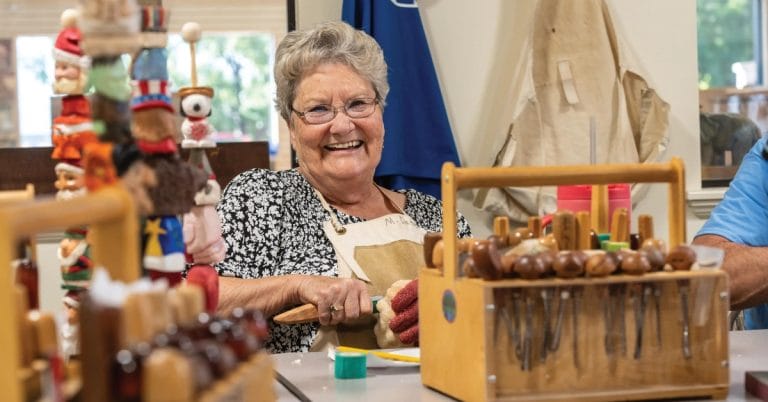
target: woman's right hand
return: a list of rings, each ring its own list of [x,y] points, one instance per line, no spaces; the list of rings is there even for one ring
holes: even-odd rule
[[[302,302],[314,304],[318,310],[320,325],[334,325],[341,322],[354,320],[362,316],[372,314],[372,305],[366,283],[358,279],[317,276],[305,276],[298,287],[299,297]]]

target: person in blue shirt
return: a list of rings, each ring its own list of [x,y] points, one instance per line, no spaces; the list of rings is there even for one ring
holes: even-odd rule
[[[731,309],[736,310],[744,309],[745,329],[768,329],[768,153],[766,147],[767,138],[761,138],[750,150],[743,160],[722,201],[715,207],[710,216],[694,239],[693,244],[703,245],[721,248],[726,252],[722,267],[728,273],[729,279]]]

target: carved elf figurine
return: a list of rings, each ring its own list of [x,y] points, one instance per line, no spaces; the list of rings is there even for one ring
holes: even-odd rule
[[[87,229],[78,230],[74,229],[70,229],[65,232],[64,237],[58,250],[58,256],[62,264],[62,276],[63,282],[62,286],[67,292],[64,298],[64,303],[69,307],[74,308],[78,307],[82,292],[87,289],[90,278],[93,265],[90,255],[90,246],[86,241]]]
[[[208,177],[205,187],[195,195],[195,205],[189,213],[185,214],[183,219],[184,237],[188,262],[190,266],[187,276],[188,282],[195,283],[203,287],[206,297],[206,307],[208,311],[215,311],[218,301],[218,275],[212,265],[223,260],[226,252],[226,245],[221,236],[221,227],[215,207],[220,198],[221,190],[206,154],[204,148],[212,148],[216,145],[211,136],[213,129],[206,119],[211,113],[213,88],[197,86],[195,43],[201,38],[201,29],[197,23],[189,22],[182,26],[182,37],[190,44],[192,87],[181,88],[179,92],[181,100],[180,105],[181,113],[185,118],[181,128],[183,136],[182,147],[190,150],[189,163],[204,171]]]
[[[169,90],[165,36],[167,31],[168,13],[157,1],[148,1],[141,7],[142,23],[142,32],[147,34],[143,47],[135,58],[132,69],[133,98],[131,102],[133,113],[132,130],[136,143],[143,154],[143,161],[154,170],[158,185],[147,192],[155,210],[146,218],[143,230],[145,246],[143,260],[144,268],[152,279],[165,278],[172,287],[181,282],[183,273],[186,268],[182,227],[179,217],[190,210],[193,206],[195,193],[206,185],[205,173],[181,160],[177,148],[177,128]]]
[[[82,34],[76,26],[77,11],[69,9],[63,12],[61,20],[62,29],[58,35],[54,46],[55,72],[54,92],[62,96],[62,114],[53,118],[52,142],[54,147],[51,157],[59,162],[55,165],[56,180],[54,184],[57,190],[56,199],[67,200],[84,195],[86,191],[83,162],[86,149],[98,141],[90,117],[91,112],[88,100],[84,95],[88,78],[89,57],[85,56],[81,46]],[[90,250],[86,239],[87,231],[85,227],[67,228],[57,250],[62,278],[62,287],[67,291],[63,301],[67,309],[67,323],[62,328],[62,345],[66,356],[78,353],[76,310],[79,304],[81,294],[86,289],[93,265],[90,256]]]
[[[83,226],[65,229],[64,236],[59,245],[58,255],[63,283],[61,287],[67,291],[64,298],[65,307],[78,308],[81,293],[85,291],[92,271],[93,265],[90,255],[90,247],[86,239],[87,229]],[[60,176],[55,185],[59,190],[56,195],[57,199],[69,199],[85,193],[82,177],[82,168],[80,172],[72,173],[74,180]],[[71,165],[59,163],[56,171],[65,171],[64,176]],[[66,166],[62,170],[61,165]]]

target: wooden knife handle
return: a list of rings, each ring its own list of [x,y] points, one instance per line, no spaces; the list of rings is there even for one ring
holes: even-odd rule
[[[613,213],[613,216],[611,220],[611,241],[620,242],[629,242],[629,231],[628,212],[626,208],[616,208]]]
[[[638,227],[639,243],[641,247],[646,239],[654,238],[654,234],[653,219],[651,215],[643,214],[638,217]]]
[[[589,212],[584,211],[580,211],[576,213],[577,246],[576,249],[581,250],[587,250],[592,248],[591,239],[591,220]]]
[[[289,325],[318,321],[319,317],[319,313],[316,306],[312,304],[305,304],[276,315],[272,318],[275,323]],[[383,296],[374,296],[370,298],[372,305],[372,313],[378,313],[377,307],[377,303]]]
[[[592,222],[592,228],[597,231],[597,233],[609,233],[609,198],[607,185],[593,185],[591,191],[591,202],[590,215]]]
[[[316,306],[312,304],[305,304],[279,314],[278,314],[273,317],[273,322],[280,324],[288,325],[305,323],[317,321],[319,317],[319,313]]]
[[[558,245],[559,250],[577,250],[577,240],[578,242],[576,220],[574,215],[571,211],[560,210],[555,213],[552,220],[553,233]]]

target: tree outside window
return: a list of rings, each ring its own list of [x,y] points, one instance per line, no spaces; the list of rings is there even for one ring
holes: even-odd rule
[[[740,63],[745,66],[754,77],[749,84],[755,84],[758,71],[757,66],[759,58],[759,29],[757,22],[758,0],[697,0],[698,56],[700,89],[706,89],[720,87],[733,87],[737,84],[736,77],[740,72],[734,70],[734,63]]]
[[[272,60],[274,49],[274,38],[269,34],[237,32],[239,33],[208,33],[197,43],[196,54],[198,85],[214,87],[213,111],[208,120],[218,131],[216,141],[269,141],[273,155],[277,147],[277,131],[276,114],[273,107],[274,86],[272,78]],[[170,78],[176,88],[190,85],[190,56],[188,44],[184,42],[179,35],[171,35],[168,42]]]

